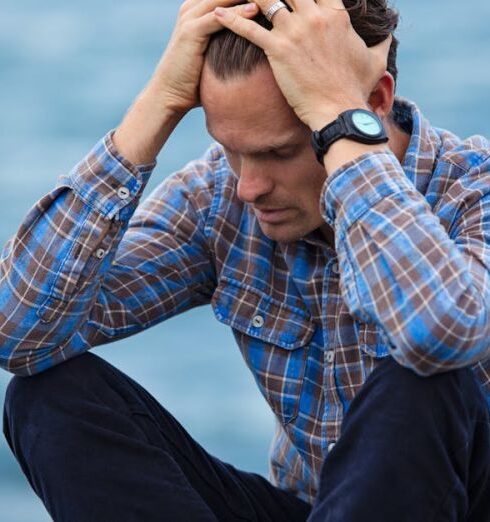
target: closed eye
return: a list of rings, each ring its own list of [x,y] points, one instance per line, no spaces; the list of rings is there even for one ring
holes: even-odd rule
[[[292,148],[288,149],[283,149],[271,151],[271,153],[276,159],[283,160],[288,160],[292,158],[296,155],[296,148]]]

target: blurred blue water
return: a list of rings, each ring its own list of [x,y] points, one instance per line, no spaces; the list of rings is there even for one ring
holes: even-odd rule
[[[0,9],[0,244],[13,234],[21,219],[31,205],[54,185],[57,176],[67,170],[84,155],[97,139],[117,124],[131,101],[147,80],[169,37],[180,1],[136,0],[77,0],[67,1],[1,0]],[[266,474],[268,445],[273,423],[264,401],[259,395],[227,329],[215,321],[209,308],[204,307],[185,314],[138,336],[95,351],[140,382],[177,416],[196,438],[210,451],[242,468]],[[490,135],[490,59],[489,4],[483,0],[476,0],[470,4],[454,0],[422,2],[399,0],[397,5],[401,12],[399,70],[399,93],[417,101],[434,124],[464,135],[476,133]],[[2,438],[0,442],[0,522],[41,522],[49,519],[40,503],[30,490]],[[169,173],[203,152],[210,140],[205,131],[202,114],[196,110],[181,124],[161,155],[150,188]],[[0,371],[0,397],[2,401],[9,375]]]

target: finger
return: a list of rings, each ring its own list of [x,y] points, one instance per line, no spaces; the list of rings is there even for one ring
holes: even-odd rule
[[[217,19],[223,27],[226,27],[238,35],[243,37],[264,50],[268,48],[272,43],[272,35],[270,31],[262,27],[254,21],[246,19],[238,14],[236,10],[223,8],[216,8],[214,12]]]
[[[344,4],[342,0],[317,0],[317,4],[322,6],[331,8],[332,9],[341,10],[345,10],[346,9]]]
[[[199,0],[199,2],[195,5],[191,9],[187,11],[186,16],[199,17],[211,12],[213,12],[215,8],[220,7],[227,7],[236,6],[237,4],[241,4],[248,5],[242,0]]]
[[[215,12],[213,11],[208,13],[196,20],[199,25],[200,34],[209,35],[216,32],[222,30],[225,26],[220,18],[216,16]],[[255,17],[259,11],[259,7],[254,3],[248,3],[226,8],[227,11],[233,15],[244,20]]]
[[[289,20],[291,14],[287,8],[283,8],[276,11],[272,17],[271,21],[275,27],[279,27],[286,24]],[[266,15],[272,6],[278,3],[276,0],[254,0],[258,5],[263,14]],[[312,1],[310,0],[300,0],[303,1]]]
[[[318,8],[317,2],[314,0],[287,0],[285,3],[295,12],[300,13],[313,10],[312,9]]]

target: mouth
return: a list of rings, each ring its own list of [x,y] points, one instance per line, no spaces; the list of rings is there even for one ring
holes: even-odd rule
[[[255,215],[260,222],[265,223],[274,224],[278,224],[285,221],[291,217],[291,213],[293,209],[289,208],[267,209],[262,209],[254,208]]]

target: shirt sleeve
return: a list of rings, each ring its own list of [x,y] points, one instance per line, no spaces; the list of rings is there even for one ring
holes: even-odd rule
[[[198,210],[185,182],[193,177],[192,167],[162,183],[143,205],[138,206],[142,192],[155,165],[134,166],[116,151],[109,132],[67,176],[63,176],[54,190],[39,201],[28,214],[17,233],[2,250],[0,262],[0,367],[21,375],[35,374],[100,344],[133,334],[181,311],[209,300],[213,272],[204,235],[205,209]],[[208,193],[201,186],[200,202],[205,201]]]
[[[390,151],[363,155],[327,178],[322,196],[322,211],[325,220],[334,228],[341,275],[341,291],[351,313],[361,321],[376,324],[390,346],[393,357],[402,365],[410,368],[420,375],[427,375],[471,365],[490,356],[490,278],[490,181],[488,161],[472,171],[457,173],[460,177],[440,201],[436,212],[405,175],[396,157]],[[445,215],[451,216],[451,223],[446,220]]]

